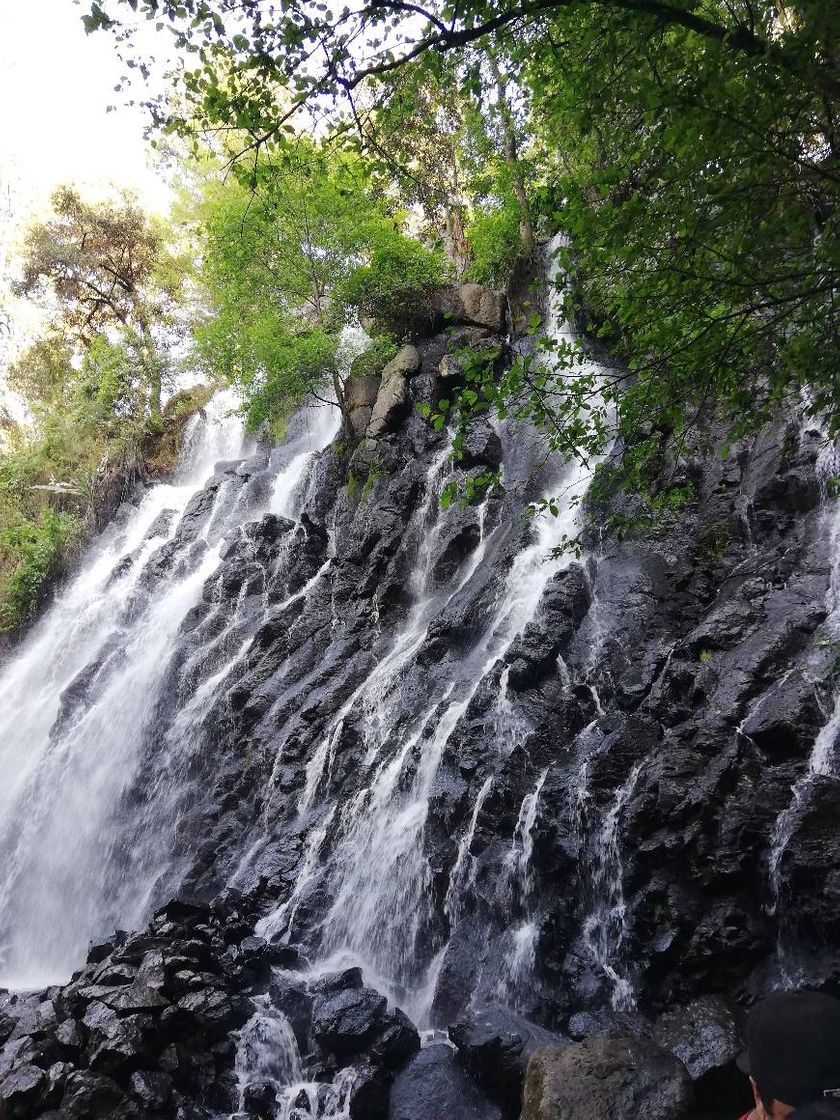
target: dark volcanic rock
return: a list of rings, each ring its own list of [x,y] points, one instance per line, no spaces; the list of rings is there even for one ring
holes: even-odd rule
[[[510,355],[499,334],[505,301],[486,289],[447,287],[409,309],[402,326],[440,333],[416,339],[386,378],[349,378],[350,427],[322,452],[299,454],[312,412],[291,418],[289,442],[219,465],[179,518],[126,560],[120,585],[134,588],[112,628],[70,675],[53,732],[54,742],[118,681],[135,622],[157,608],[172,577],[214,559],[165,655],[125,788],[109,819],[135,823],[101,858],[110,862],[109,889],[140,881],[153,895],[148,927],[97,941],[72,981],[37,994],[0,994],[0,1085],[17,1120],[44,1115],[201,1120],[239,1108],[235,1034],[267,997],[288,1020],[305,1067],[332,1100],[350,1064],[359,1072],[348,1104],[354,1120],[515,1116],[524,1062],[539,1043],[565,1029],[581,1046],[550,1050],[533,1077],[550,1088],[549,1116],[595,1116],[595,1091],[608,1117],[676,1116],[686,1103],[685,1071],[650,1041],[651,1024],[637,1013],[610,1011],[619,978],[656,1025],[656,1038],[689,1066],[701,1110],[736,1115],[735,1016],[721,992],[746,1005],[768,987],[778,944],[817,988],[840,984],[840,781],[837,777],[835,619],[826,620],[836,513],[819,502],[820,433],[780,420],[723,456],[705,419],[677,461],[666,450],[654,487],[684,483],[692,498],[648,533],[614,535],[609,514],[638,512],[627,494],[586,510],[581,562],[545,563],[553,524],[521,516],[528,503],[554,492],[561,472],[522,425],[479,418],[452,463],[447,432],[434,430],[417,411],[462,388],[470,349],[500,366]],[[319,961],[343,939],[388,978],[397,1003],[432,985],[430,1022],[450,1031],[459,1048],[419,1050],[417,1030],[352,968],[313,980]],[[441,504],[442,491],[501,465],[501,483],[467,503]],[[264,1070],[249,1072],[248,1110],[271,1111]],[[280,509],[279,464],[294,465],[297,488]],[[160,844],[154,886],[142,870],[147,844]]]
[[[684,1008],[666,1013],[657,1021],[653,1034],[655,1041],[682,1061],[693,1080],[697,1081],[711,1071],[733,1062],[744,1048],[739,1011],[721,997],[706,996],[693,1001]]]
[[[504,1116],[514,1118],[518,1117],[521,1105],[522,1090],[529,1059],[535,1050],[550,1043],[560,1043],[559,1037],[502,1007],[487,1007],[464,1014],[450,1029],[450,1036],[458,1048],[458,1057],[471,1076],[501,1108]]]
[[[419,1052],[409,1065],[397,1075],[391,1091],[388,1120],[457,1120],[501,1120],[501,1112],[480,1090],[468,1076],[457,1061],[454,1051],[444,1045],[433,1045]]]
[[[5,1075],[0,1077],[0,1116],[10,1120],[31,1114],[32,1107],[46,1088],[48,1080],[44,1071],[35,1065],[21,1064]]]
[[[333,993],[326,993],[317,997],[313,1006],[311,1026],[312,1036],[322,1049],[343,1058],[349,1058],[354,1054],[361,1052],[380,1030],[386,1014],[387,1002],[383,996],[369,988],[353,988]]]

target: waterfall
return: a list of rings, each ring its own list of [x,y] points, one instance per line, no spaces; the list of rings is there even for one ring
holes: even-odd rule
[[[806,979],[796,961],[790,959],[785,940],[786,926],[783,905],[784,884],[783,865],[784,856],[808,806],[815,785],[820,779],[837,778],[837,752],[840,745],[840,688],[835,693],[827,710],[825,722],[814,739],[805,772],[793,784],[789,803],[776,818],[770,835],[768,865],[768,875],[771,902],[767,910],[777,918],[776,967],[778,983],[783,987],[791,987],[804,983]],[[824,517],[831,567],[829,586],[826,597],[827,617],[823,626],[828,639],[836,644],[840,639],[840,501],[835,499],[832,506],[827,506]],[[840,452],[833,441],[828,440],[816,464],[817,474],[822,484],[824,500],[829,482],[840,476]]]
[[[138,927],[163,887],[177,889],[178,869],[172,858],[172,839],[193,756],[201,747],[200,728],[232,668],[248,647],[235,606],[230,619],[220,603],[212,606],[206,626],[195,630],[188,658],[175,657],[182,630],[204,594],[228,541],[269,504],[288,515],[312,453],[327,444],[337,426],[335,409],[305,409],[281,452],[247,470],[236,465],[256,449],[246,437],[231,393],[221,393],[188,426],[181,463],[172,482],[153,486],[89,550],[76,577],[59,593],[17,653],[4,665],[0,683],[0,983],[22,989],[65,979],[83,958],[88,941],[116,926]],[[263,479],[274,476],[269,502]],[[170,712],[173,694],[179,705]]]
[[[495,987],[495,997],[502,1002],[518,1005],[521,996],[534,986],[533,976],[539,930],[533,897],[533,881],[531,861],[534,845],[533,834],[537,819],[540,797],[550,768],[546,767],[541,773],[533,789],[522,800],[510,848],[505,861],[507,908],[513,923],[509,931],[508,944],[501,967],[501,973]]]
[[[601,828],[595,834],[592,854],[591,887],[593,900],[591,910],[584,923],[583,934],[584,943],[597,967],[607,976],[612,989],[611,1002],[614,1009],[627,1010],[635,1007],[635,997],[632,985],[627,976],[622,974],[623,966],[622,952],[628,931],[624,886],[624,874],[620,838],[620,827],[622,812],[633,793],[643,764],[635,763],[625,783],[616,792],[613,803],[606,815]]]

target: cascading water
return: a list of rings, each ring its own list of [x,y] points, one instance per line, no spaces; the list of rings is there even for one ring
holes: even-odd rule
[[[252,451],[230,394],[218,394],[187,431],[183,459],[173,481],[148,490],[120,528],[111,529],[91,548],[78,576],[62,591],[0,677],[0,914],[0,983],[25,988],[63,979],[80,963],[89,940],[118,924],[134,927],[141,923],[162,886],[177,887],[178,869],[172,863],[172,838],[192,754],[199,747],[201,722],[244,640],[235,623],[219,614],[219,624],[195,635],[191,657],[177,664],[175,654],[180,632],[216,568],[226,539],[265,505],[265,479],[241,474],[233,462]],[[311,453],[327,444],[338,424],[334,410],[323,407],[298,420],[297,434],[263,473],[268,480],[277,469],[270,502],[287,513]],[[201,683],[192,671],[198,663],[216,671]],[[173,690],[181,704],[168,722],[165,714]],[[206,479],[221,460],[212,485],[205,490]]]
[[[770,838],[768,873],[771,898],[769,910],[777,919],[776,964],[777,983],[783,987],[793,987],[806,981],[800,962],[790,957],[786,943],[786,916],[784,912],[784,887],[783,860],[808,804],[815,785],[819,780],[836,777],[838,748],[840,744],[840,690],[836,690],[827,707],[825,722],[815,738],[804,774],[791,786],[791,799],[776,819]],[[836,643],[840,638],[840,502],[835,501],[833,507],[828,505],[825,517],[828,554],[831,558],[830,582],[826,598],[827,617],[824,626],[828,640]],[[825,502],[828,485],[840,475],[840,452],[834,442],[827,442],[817,462],[817,473]]]
[[[579,534],[581,502],[591,468],[547,456],[525,426],[476,418],[466,461],[452,463],[450,438],[426,425],[415,409],[443,391],[456,341],[442,334],[418,342],[414,372],[387,386],[388,421],[376,439],[363,434],[365,404],[334,443],[338,412],[324,407],[297,414],[281,447],[249,446],[223,397],[192,425],[180,473],[123,510],[0,676],[0,982],[24,988],[63,978],[84,960],[86,942],[119,926],[146,927],[97,945],[77,978],[53,997],[58,1014],[92,1021],[71,1077],[98,1070],[104,1022],[134,1028],[122,1012],[142,1006],[143,1035],[119,1072],[156,1073],[137,1092],[173,1082],[172,1115],[183,1098],[211,1115],[271,1115],[274,1120],[349,1120],[354,1092],[390,1093],[393,1102],[425,1062],[414,1026],[445,1028],[466,1020],[559,1027],[576,1010],[658,1008],[649,975],[667,975],[667,990],[700,994],[719,958],[728,978],[747,975],[770,922],[750,886],[768,866],[767,828],[759,835],[752,801],[780,805],[769,862],[787,981],[802,945],[783,936],[786,899],[825,859],[826,902],[808,912],[809,927],[831,931],[832,817],[840,702],[832,695],[805,769],[774,710],[752,740],[744,729],[776,685],[796,687],[805,717],[817,723],[807,668],[826,676],[821,638],[840,635],[837,558],[824,627],[824,567],[819,509],[800,518],[795,502],[812,486],[813,449],[760,483],[728,466],[723,484],[674,525],[673,541],[604,541],[580,566],[556,548]],[[754,505],[749,539],[725,565],[703,547],[702,525],[725,523],[736,484]],[[447,483],[501,466],[501,481],[476,505],[441,505]],[[41,1016],[45,994],[4,997],[0,1012]],[[557,499],[558,517],[523,518],[523,509],[548,493]],[[574,339],[550,300],[549,330],[558,345]],[[840,513],[833,514],[829,548],[840,547]],[[173,1025],[190,1024],[172,1054]]]
[[[320,928],[321,954],[329,963],[359,961],[386,991],[403,992],[403,1004],[422,1018],[427,1008],[433,962],[426,961],[419,943],[430,919],[430,871],[423,843],[428,811],[442,759],[481,687],[534,615],[547,584],[569,561],[568,555],[552,558],[553,550],[576,532],[580,497],[590,470],[577,463],[554,465],[545,480],[563,496],[558,517],[538,519],[529,543],[517,554],[482,631],[454,668],[455,676],[443,691],[433,685],[429,693],[417,661],[431,624],[478,578],[494,534],[485,531],[484,506],[479,510],[477,542],[451,587],[439,591],[430,586],[430,567],[446,518],[436,508],[449,448],[432,460],[414,527],[420,541],[409,582],[415,601],[404,628],[366,679],[348,698],[307,763],[306,783],[298,805],[301,813],[313,811],[318,800],[326,806],[338,793],[330,788],[333,768],[348,718],[361,713],[363,779],[357,792],[318,811],[319,822],[311,827],[302,872],[290,898],[262,921],[257,930],[265,936],[290,935],[299,903],[317,880],[331,902]],[[469,891],[469,843],[490,784],[485,781],[472,808],[451,876],[445,905],[450,921],[456,922],[461,910],[460,891]],[[517,833],[518,855],[512,877],[520,894],[528,895],[528,856],[539,797],[539,782],[529,799],[527,819]],[[522,932],[513,931],[513,969],[521,978],[536,937],[536,924],[524,899],[519,907]],[[527,730],[511,724],[502,693],[498,699],[500,750],[509,752]],[[570,327],[559,319],[554,298],[550,299],[550,332],[558,341],[569,335]],[[549,251],[551,285],[556,286],[553,244]]]
[[[635,997],[631,981],[622,973],[624,964],[622,953],[627,934],[627,918],[624,894],[624,875],[619,831],[622,813],[635,788],[642,766],[640,762],[633,767],[627,780],[617,791],[612,805],[595,837],[593,848],[592,890],[593,906],[584,923],[583,938],[595,964],[607,977],[612,987],[611,1002],[614,1009],[625,1010],[635,1008]]]

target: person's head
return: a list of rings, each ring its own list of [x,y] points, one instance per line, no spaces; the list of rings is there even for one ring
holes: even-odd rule
[[[747,1049],[738,1062],[740,1068],[750,1076],[759,1116],[768,1120],[785,1120],[795,1112],[798,1118],[805,1105],[840,1103],[840,1000],[821,993],[802,991],[774,993],[756,1005],[749,1014],[747,1026]],[[840,1108],[824,1115],[840,1117]]]

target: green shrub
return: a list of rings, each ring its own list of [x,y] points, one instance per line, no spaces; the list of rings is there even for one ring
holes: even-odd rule
[[[291,413],[311,390],[322,390],[329,382],[336,364],[336,339],[322,330],[315,330],[304,333],[285,335],[276,345],[271,364],[264,366],[247,386],[246,423],[251,432],[267,425],[275,436],[283,429]]]
[[[371,345],[353,361],[351,369],[351,376],[360,378],[379,375],[385,367],[395,356],[399,349],[399,344],[391,334],[384,334],[374,339]]]
[[[0,580],[0,630],[15,630],[32,617],[40,601],[47,581],[59,566],[68,547],[77,539],[80,523],[76,515],[58,512],[45,506],[37,522],[27,522],[6,528],[0,535],[0,551],[8,559],[17,557],[17,561],[5,577]]]
[[[503,287],[509,280],[522,249],[520,230],[521,213],[517,207],[509,204],[477,215],[470,224],[467,233],[472,253],[472,259],[465,278],[471,281],[495,287]]]
[[[394,232],[374,249],[367,264],[356,267],[341,286],[340,297],[344,303],[356,309],[361,317],[370,319],[383,330],[402,338],[418,322],[422,322],[429,314],[429,297],[433,289],[447,280],[447,265],[442,252],[429,249],[412,239]]]

